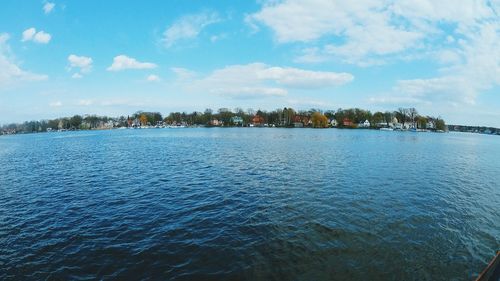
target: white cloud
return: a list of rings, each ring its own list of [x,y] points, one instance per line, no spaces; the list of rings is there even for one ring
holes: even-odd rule
[[[212,35],[210,38],[210,40],[213,44],[214,43],[223,39],[227,38],[228,35],[224,33],[216,35]]]
[[[53,11],[54,7],[55,7],[55,3],[50,2],[46,2],[43,7],[44,13],[47,14],[48,14]]]
[[[74,73],[71,77],[74,79],[79,79],[84,78],[82,77],[84,76],[79,73]]]
[[[176,21],[169,27],[164,31],[162,41],[164,46],[168,48],[173,46],[177,41],[184,40],[193,39],[197,37],[203,29],[210,25],[221,21],[217,13],[213,12],[203,12],[198,14],[188,15],[182,17]]]
[[[180,80],[184,80],[191,79],[195,77],[196,77],[196,73],[187,69],[178,67],[172,67],[171,70],[176,74],[178,79]]]
[[[420,99],[410,97],[398,96],[385,96],[380,97],[372,97],[368,99],[369,103],[374,104],[378,104],[396,106],[394,107],[405,106],[414,106],[422,104],[423,102],[425,102]]]
[[[91,100],[85,100],[83,99],[78,101],[78,105],[83,106],[89,106],[94,104],[95,103]]]
[[[485,0],[443,0],[439,1],[425,0],[397,0],[399,1],[389,2],[391,5],[391,9],[394,14],[403,16],[408,19],[413,23],[417,23],[422,24],[422,21],[435,22],[456,22],[466,24],[472,23],[478,19],[494,16],[494,12],[489,7],[489,1]]]
[[[324,108],[338,106],[338,104],[334,104],[326,102],[321,100],[301,99],[290,99],[286,101],[290,106],[294,106],[305,107],[303,106],[317,107]]]
[[[51,36],[50,34],[43,31],[36,32],[36,29],[32,27],[33,28],[26,29],[22,34],[22,42],[31,41],[42,44],[46,44],[51,41]]]
[[[448,0],[439,1],[423,0],[405,0],[399,1],[389,0],[373,1],[367,0],[351,1],[347,2],[339,0],[286,0],[265,2],[261,10],[246,17],[248,22],[254,25],[259,24],[269,27],[273,32],[278,43],[303,42],[311,45],[303,49],[302,54],[295,58],[297,62],[317,63],[328,60],[340,60],[347,63],[357,64],[363,66],[386,63],[387,59],[407,59],[409,50],[414,53],[421,52],[425,53],[435,48],[439,48],[445,41],[449,44],[454,42],[454,38],[443,28],[443,24],[451,26],[456,25],[458,30],[471,25],[480,24],[486,20],[498,20],[497,12],[494,11],[493,2],[486,0],[460,0],[456,1]]]
[[[444,63],[448,63],[441,70],[441,75],[432,78],[403,80],[399,81],[395,91],[411,97],[418,98],[424,100],[439,100],[458,103],[474,104],[477,97],[480,93],[500,85],[500,23],[489,23],[480,26],[473,32],[461,34],[466,40],[463,45],[453,50],[448,50],[445,55],[449,59]]]
[[[137,107],[143,107],[149,104],[141,100],[139,103],[136,99],[122,98],[109,99],[103,98],[105,99],[85,99],[73,100],[72,105],[80,107],[90,107],[93,109],[101,107],[115,107],[119,108],[120,112],[123,110],[123,107],[131,107],[131,110],[136,110]],[[106,112],[109,112],[109,109],[106,109]]]
[[[298,41],[306,42],[317,39],[327,34],[333,34],[341,32],[341,26],[346,24],[346,17],[342,11],[343,7],[350,5],[338,5],[333,1],[310,0],[312,1],[288,1],[267,3],[260,12],[247,16],[246,21],[253,24],[260,23],[264,24],[272,29],[278,42],[282,43]]]
[[[207,91],[211,93],[230,97],[247,98],[267,96],[285,96],[292,89],[314,89],[338,86],[351,82],[354,77],[348,73],[343,73],[303,70],[302,69],[287,67],[274,67],[261,63],[253,63],[245,65],[233,65],[220,69],[215,70],[209,75],[200,79],[192,79],[184,82],[194,90]]]
[[[350,73],[341,73],[318,71],[312,71],[286,67],[288,68],[276,67],[269,67],[264,69],[260,69],[258,74],[259,78],[274,80],[279,84],[292,87],[305,88],[319,88],[342,85],[351,82],[354,78]],[[266,67],[263,64],[262,67]]]
[[[209,89],[210,93],[222,95],[228,97],[236,98],[241,99],[248,99],[269,96],[285,96],[289,93],[286,89],[270,87],[254,87],[241,86],[233,88],[229,87],[215,88]]]
[[[34,28],[28,28],[30,29],[26,29],[22,34],[22,41],[28,41],[32,40],[34,36],[36,33],[36,29]]]
[[[438,71],[436,75],[429,77],[418,77],[399,81],[389,96],[373,98],[372,102],[389,102],[394,100],[412,102],[432,102],[462,104],[474,104],[478,95],[500,85],[500,17],[500,2],[496,0],[403,0],[399,1],[391,0],[372,1],[368,0],[351,1],[331,0],[284,0],[264,2],[260,11],[247,16],[246,22],[254,26],[266,26],[273,32],[276,42],[281,44],[299,43],[302,49],[295,61],[302,63],[320,63],[326,61],[333,61],[366,66],[390,63],[394,61],[404,62],[421,59],[430,60],[436,63]]]
[[[156,75],[150,74],[152,75],[150,75],[145,79],[149,82],[156,82],[160,81],[160,77]]]
[[[119,106],[124,107],[122,106],[138,107],[142,107],[146,105],[144,102],[139,101],[132,99],[122,98],[124,99],[115,99],[103,100],[99,102],[100,107],[101,106],[110,107],[115,106]]]
[[[38,31],[33,38],[33,41],[37,43],[47,44],[51,39],[51,35],[43,31]]]
[[[131,58],[125,55],[120,55],[115,57],[111,66],[106,69],[109,71],[120,71],[128,69],[152,69],[157,67],[157,65],[153,63],[145,62],[140,62],[133,58]]]
[[[7,42],[9,39],[9,35],[4,33],[5,34],[0,34],[0,88],[14,84],[17,84],[23,82],[35,81],[39,81],[48,79],[48,75],[43,75],[31,73],[27,71],[21,69],[19,65],[13,60],[11,53],[10,48]]]
[[[383,56],[399,53],[406,50],[419,47],[419,42],[424,35],[420,30],[413,30],[401,23],[393,25],[394,15],[389,9],[391,1],[372,1],[366,0],[354,1],[318,0],[306,1],[290,0],[266,5],[258,13],[248,16],[248,21],[260,23],[270,27],[279,43],[300,42],[313,42],[321,38],[328,38],[323,46],[314,48],[306,48],[303,54],[295,60],[299,62],[319,62],[340,57],[344,62],[364,65],[377,64],[382,63],[377,59],[366,60],[370,56]]]
[[[63,105],[61,101],[55,101],[48,104],[50,105],[48,106],[53,107],[61,107]]]
[[[445,78],[440,78],[422,79],[400,80],[398,83],[396,90],[399,91],[410,94],[412,96],[422,96],[430,92],[446,92],[450,90],[452,84],[458,83],[460,81],[457,79],[453,79],[450,77]]]
[[[75,73],[73,76],[76,74],[80,76],[72,78],[80,78],[82,77],[81,72],[82,73],[89,73],[91,70],[93,61],[91,57],[81,56],[79,56],[72,54],[68,56],[69,68],[70,70],[74,68],[78,68],[81,73],[79,73]]]

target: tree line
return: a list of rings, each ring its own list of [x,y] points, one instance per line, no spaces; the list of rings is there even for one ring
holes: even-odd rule
[[[32,121],[27,121],[23,123],[14,123],[1,126],[0,131],[4,133],[23,133],[44,132],[54,130],[81,130],[104,129],[137,126],[174,125],[178,124],[207,126],[246,126],[253,124],[280,127],[292,127],[302,124],[301,126],[321,128],[332,126],[333,122],[338,127],[355,127],[360,123],[368,121],[373,128],[377,127],[388,126],[396,120],[400,123],[405,124],[413,123],[416,127],[425,129],[430,121],[435,123],[436,129],[444,130],[446,125],[441,118],[420,115],[415,108],[399,108],[395,111],[373,112],[357,108],[330,110],[311,109],[307,110],[297,110],[285,107],[270,111],[238,108],[233,109],[221,108],[215,111],[208,108],[202,112],[196,111],[190,113],[184,112],[172,112],[165,116],[158,112],[139,111],[127,116],[112,117],[93,115],[77,115],[46,120]]]

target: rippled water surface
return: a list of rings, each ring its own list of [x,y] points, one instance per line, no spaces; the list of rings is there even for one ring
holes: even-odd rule
[[[42,280],[47,279],[74,279],[277,280],[469,280],[477,275],[500,247],[500,137],[466,134],[449,134],[381,132],[368,130],[239,128],[231,129],[160,129],[51,133],[0,137],[0,279]]]

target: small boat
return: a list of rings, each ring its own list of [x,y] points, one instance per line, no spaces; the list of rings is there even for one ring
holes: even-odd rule
[[[382,131],[392,131],[395,129],[390,128],[386,128],[384,127],[379,129]]]
[[[496,281],[500,280],[500,251],[498,251],[496,255],[493,259],[488,265],[481,273],[476,280],[477,281]]]

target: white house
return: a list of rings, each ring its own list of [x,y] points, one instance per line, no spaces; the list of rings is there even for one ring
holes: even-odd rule
[[[408,122],[404,124],[404,128],[408,130],[409,129],[414,129],[416,128],[416,124],[413,122]]]
[[[371,124],[370,123],[368,120],[365,120],[365,121],[358,124],[358,127],[369,128]]]
[[[333,118],[330,122],[330,123],[332,127],[336,127],[338,124],[337,120]]]
[[[108,120],[108,121],[104,126],[104,127],[109,128],[113,128],[115,125],[114,121],[112,120]]]
[[[214,120],[210,120],[212,121],[210,122],[212,126],[222,126],[223,124],[223,122],[218,120],[219,119],[212,119]]]
[[[405,130],[413,129],[416,128],[414,123],[410,122],[405,122],[404,124],[400,123],[394,123],[393,126],[394,129]]]

